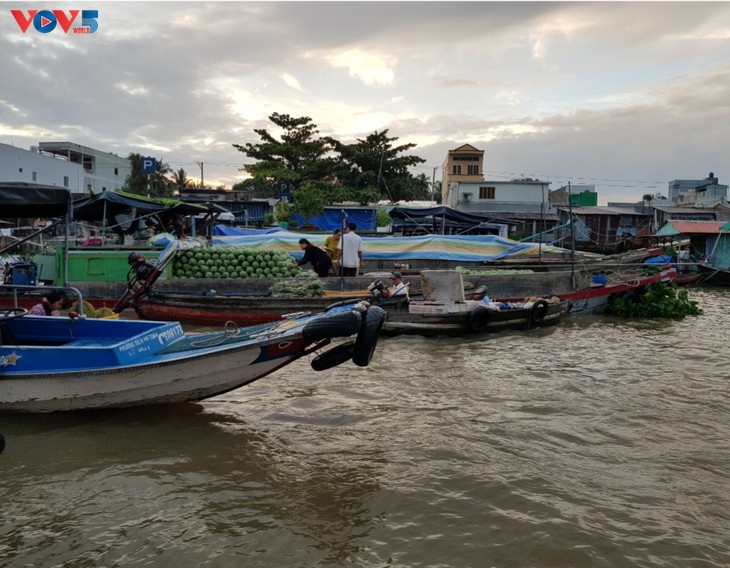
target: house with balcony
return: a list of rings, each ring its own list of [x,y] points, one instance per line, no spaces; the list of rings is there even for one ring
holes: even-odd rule
[[[448,201],[449,191],[453,184],[476,182],[481,182],[484,178],[484,151],[477,149],[469,144],[465,144],[453,150],[449,150],[445,159],[442,165],[442,183],[441,187],[442,199],[442,204],[452,206]]]

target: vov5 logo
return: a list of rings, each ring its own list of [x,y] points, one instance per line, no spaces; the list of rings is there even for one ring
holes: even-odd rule
[[[26,33],[32,22],[35,31],[45,34],[52,32],[59,26],[67,34],[71,28],[75,34],[91,34],[98,30],[98,10],[69,10],[68,14],[62,10],[27,10],[27,14],[22,10],[10,10],[23,33]],[[81,12],[81,27],[72,27],[72,25]]]

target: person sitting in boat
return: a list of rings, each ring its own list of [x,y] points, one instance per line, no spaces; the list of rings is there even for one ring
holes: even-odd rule
[[[29,315],[46,316],[60,316],[60,309],[65,306],[66,298],[65,293],[61,290],[52,290],[44,297],[40,303],[33,306],[29,311]]]
[[[142,254],[137,252],[132,252],[128,257],[128,263],[131,267],[128,273],[128,280],[130,280],[133,275],[139,281],[144,282],[152,275],[156,268],[153,264],[146,260]]]
[[[305,264],[311,263],[314,270],[320,277],[327,277],[332,267],[332,261],[326,252],[322,249],[314,245],[305,238],[299,239],[299,246],[304,252],[304,257],[293,263],[292,267],[300,267]]]
[[[489,307],[494,307],[495,305],[489,297],[488,294],[488,290],[486,286],[478,286],[472,293],[472,300],[479,301]]]
[[[389,278],[391,281],[391,286],[389,289],[389,297],[401,295],[407,295],[408,291],[407,286],[402,280],[402,274],[398,271],[394,271]]]

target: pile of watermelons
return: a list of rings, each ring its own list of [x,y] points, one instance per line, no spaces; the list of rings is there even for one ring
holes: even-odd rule
[[[291,267],[294,260],[290,255],[283,251],[265,250],[258,250],[247,247],[216,247],[212,248],[198,248],[178,251],[173,261],[172,270],[172,276],[179,278],[208,278],[212,279],[227,278],[288,278],[296,275],[301,269]]]

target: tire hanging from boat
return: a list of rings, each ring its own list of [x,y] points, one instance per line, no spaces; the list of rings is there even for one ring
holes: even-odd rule
[[[337,366],[347,361],[351,360],[353,354],[355,341],[351,341],[336,346],[333,348],[320,354],[313,359],[310,366],[316,371],[323,371]]]
[[[356,339],[353,350],[352,359],[353,363],[359,366],[365,367],[369,364],[371,360],[376,347],[380,331],[385,321],[386,313],[383,309],[377,306],[370,306],[364,316],[362,321],[362,325]]]
[[[485,307],[478,307],[470,312],[468,318],[468,326],[471,331],[476,332],[482,332],[489,326],[491,318],[490,309]]]
[[[315,319],[307,323],[302,331],[302,336],[308,340],[318,340],[330,337],[346,337],[357,333],[361,328],[363,317],[358,310],[348,310],[347,312],[335,314],[328,316]]]
[[[535,324],[539,324],[543,321],[547,314],[549,309],[549,305],[547,301],[543,299],[538,299],[532,306],[530,310],[530,319],[531,323]]]

